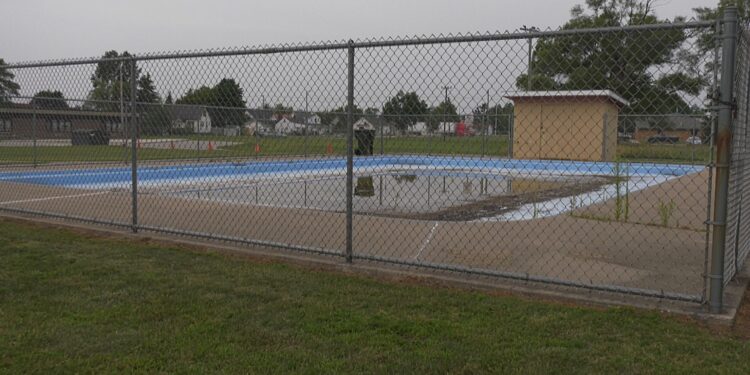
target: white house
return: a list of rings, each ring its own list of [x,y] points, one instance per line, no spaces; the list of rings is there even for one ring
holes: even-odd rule
[[[354,129],[361,130],[374,130],[378,133],[383,132],[383,134],[393,134],[396,128],[389,122],[383,118],[379,116],[371,115],[367,115],[360,118],[354,123]]]
[[[206,107],[193,105],[171,105],[170,108],[172,120],[170,125],[174,129],[186,129],[191,131],[194,133],[205,134],[210,133],[212,128],[211,123],[211,118]]]
[[[315,113],[302,111],[298,111],[293,113],[294,114],[292,119],[296,122],[311,125],[321,125],[322,121],[319,115]]]
[[[305,122],[308,124],[317,125],[321,125],[322,123],[321,117],[317,114],[310,114],[312,115],[308,116]]]
[[[325,125],[319,124],[315,125],[311,124],[308,124],[307,133],[313,135],[323,135],[329,133],[329,127]]]
[[[420,135],[427,135],[429,131],[426,122],[417,122],[408,126],[407,131],[409,134]]]
[[[274,125],[272,122],[264,120],[258,120],[252,119],[245,122],[242,128],[242,135],[269,135],[274,133]]]
[[[456,124],[457,123],[451,122],[440,122],[437,127],[436,132],[439,134],[443,134],[450,135],[455,134]]]
[[[275,126],[275,132],[278,134],[290,135],[291,134],[302,134],[305,132],[306,126],[305,124],[297,123],[290,120],[284,117],[277,122]]]

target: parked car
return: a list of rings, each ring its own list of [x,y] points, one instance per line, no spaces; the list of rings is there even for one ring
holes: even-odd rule
[[[657,135],[655,135],[648,138],[647,141],[652,144],[661,143],[675,144],[679,141],[679,137],[672,136],[668,136],[661,134]]]
[[[692,136],[688,138],[687,138],[686,142],[689,144],[695,145],[699,145],[702,144],[702,141],[700,137],[696,136]]]

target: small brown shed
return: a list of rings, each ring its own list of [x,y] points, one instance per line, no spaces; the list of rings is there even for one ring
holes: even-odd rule
[[[610,161],[615,158],[618,130],[617,132],[618,116],[621,108],[629,104],[626,100],[609,90],[581,90],[577,91],[534,91],[505,96],[514,102],[513,143],[513,159],[541,159],[595,161]]]

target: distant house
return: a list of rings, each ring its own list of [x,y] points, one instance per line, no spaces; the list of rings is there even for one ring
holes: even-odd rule
[[[307,124],[307,132],[308,134],[321,135],[328,134],[330,130],[328,125],[318,124]]]
[[[35,108],[27,104],[16,104],[12,106],[0,108],[0,137],[6,138],[27,139],[35,138],[40,139],[70,138],[73,131],[78,130],[100,130],[107,131],[111,137],[125,137],[128,128],[122,123],[127,123],[130,117],[128,113],[83,110],[79,108],[61,109],[47,109]]]
[[[314,113],[307,117],[307,118],[305,122],[309,124],[316,125],[322,125],[322,121],[321,117],[317,114]]]
[[[298,123],[301,123],[311,125],[321,125],[322,121],[320,116],[316,113],[301,111],[295,111],[292,116],[291,119]]]
[[[293,120],[295,116],[295,115],[294,111],[285,109],[271,109],[272,112],[270,118],[271,119],[275,121],[278,121],[282,119],[286,119]]]
[[[211,133],[211,118],[206,107],[194,105],[173,105],[168,107],[171,111],[172,125],[171,124],[172,129],[184,129],[194,133],[203,134]]]
[[[243,126],[241,131],[243,135],[257,135],[261,136],[274,134],[275,123],[271,120],[264,120],[248,119]]]
[[[621,127],[627,132],[632,132],[632,138],[640,142],[647,142],[650,137],[657,135],[662,135],[670,137],[677,137],[681,142],[685,142],[690,137],[694,136],[703,137],[703,130],[705,126],[705,120],[702,116],[678,114],[671,114],[667,115],[645,115],[637,116],[621,115],[620,122]]]
[[[358,119],[354,124],[354,129],[365,130],[375,130],[378,134],[382,131],[384,135],[394,134],[396,128],[389,122],[382,117],[373,115],[367,115]]]
[[[455,135],[456,131],[456,123],[454,122],[440,122],[437,127],[436,131],[438,134],[445,135]]]
[[[408,126],[407,131],[409,134],[418,135],[427,135],[429,132],[429,130],[426,122],[418,122]]]
[[[295,122],[290,120],[286,118],[282,118],[275,124],[275,132],[278,134],[288,135],[299,134],[304,134],[307,125]]]
[[[246,118],[252,120],[270,120],[274,112],[270,109],[259,109],[247,108],[244,113]]]

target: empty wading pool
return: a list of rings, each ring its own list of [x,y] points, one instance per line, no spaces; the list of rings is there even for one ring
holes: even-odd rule
[[[355,213],[428,220],[470,221],[481,220],[525,220],[557,215],[573,209],[612,199],[620,194],[641,190],[680,176],[700,171],[702,167],[657,164],[518,160],[411,156],[365,157],[355,159],[353,185],[353,204]],[[138,171],[139,193],[241,205],[253,205],[344,212],[346,208],[346,165],[344,159],[216,163],[141,167]],[[1,173],[0,180],[14,182],[60,186],[90,190],[119,190],[131,188],[129,168],[100,168],[90,169]]]
[[[379,173],[359,174],[354,177],[353,204],[355,212],[361,213],[434,220],[470,220],[495,216],[518,209],[523,203],[542,202],[554,198],[567,197],[591,192],[607,184],[612,179],[594,176],[533,178],[509,174],[477,173],[461,170],[426,171],[394,169]],[[287,178],[274,178],[213,186],[200,183],[190,187],[178,187],[172,190],[155,190],[159,194],[232,203],[254,204],[268,206],[291,207],[343,212],[346,208],[346,175],[341,175]]]

